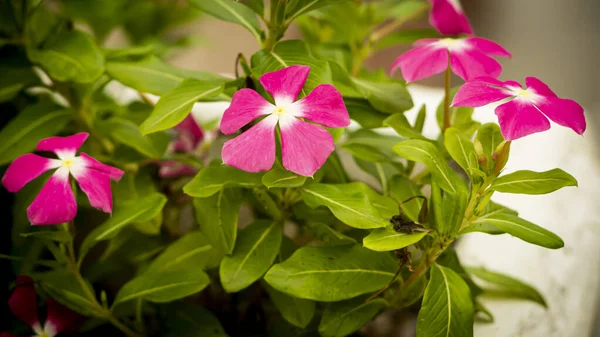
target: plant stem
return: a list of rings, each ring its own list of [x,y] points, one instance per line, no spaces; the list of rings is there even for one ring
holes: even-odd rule
[[[445,130],[451,126],[450,115],[450,97],[451,75],[451,69],[448,61],[448,66],[445,72],[445,84],[444,88],[445,92],[444,101],[444,107],[443,124],[442,135]]]

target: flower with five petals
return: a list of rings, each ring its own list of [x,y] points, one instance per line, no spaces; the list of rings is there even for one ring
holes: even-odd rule
[[[222,150],[222,157],[225,164],[249,172],[268,171],[274,163],[276,155],[276,145],[275,134],[278,125],[281,136],[282,165],[288,170],[303,176],[312,176],[324,163],[334,149],[334,142],[330,133],[320,126],[304,121],[303,119],[332,128],[347,127],[351,122],[341,95],[331,84],[321,84],[305,97],[296,101],[309,75],[310,67],[295,65],[276,71],[264,74],[260,79],[261,86],[273,97],[275,105],[266,100],[255,91],[250,89],[241,89],[234,94],[231,105],[224,113],[220,126],[221,131],[228,136],[259,117],[264,118],[237,137],[226,142]]]

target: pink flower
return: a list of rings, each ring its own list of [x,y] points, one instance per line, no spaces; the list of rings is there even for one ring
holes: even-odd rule
[[[459,1],[460,0],[431,0],[432,6],[429,17],[430,24],[437,29],[440,33],[445,35],[472,34],[472,29]]]
[[[177,139],[169,144],[168,151],[174,153],[194,153],[204,137],[204,134],[202,130],[196,122],[191,113],[174,128],[177,133]],[[173,160],[158,163],[160,167],[159,175],[164,178],[178,177],[184,175],[193,174],[197,172],[195,168]]]
[[[62,331],[74,324],[79,315],[52,299],[46,300],[47,310],[47,315],[43,327],[38,318],[38,314],[37,297],[33,281],[29,276],[19,276],[16,281],[16,287],[11,296],[8,302],[10,308],[16,318],[30,326],[34,332],[36,337],[44,336],[45,337],[53,337]],[[17,337],[9,333],[0,333],[0,337]]]
[[[75,154],[88,137],[88,133],[79,133],[68,137],[52,137],[41,140],[38,144],[36,150],[54,152],[60,159],[51,159],[32,154],[26,154],[19,157],[12,162],[2,179],[2,183],[9,192],[17,192],[28,183],[48,170],[57,169],[43,187],[27,210],[28,218],[33,225],[44,225],[57,224],[70,221],[75,217],[77,210],[76,202],[70,182],[69,175],[73,175],[80,187],[87,196],[92,206],[108,213],[112,212],[112,198],[110,186],[110,180],[119,180],[124,172],[116,168],[103,164],[83,152],[78,158]]]
[[[471,37],[472,38],[454,39],[449,38],[441,39],[421,39],[414,43],[415,48],[408,51],[397,58],[392,65],[391,73],[400,67],[403,76],[407,82],[413,82],[444,72],[450,66],[452,71],[466,81],[483,76],[499,77],[502,71],[501,65],[490,56],[496,56],[511,57],[510,53],[497,43],[483,38]]]
[[[265,74],[259,79],[264,89],[274,98],[275,106],[251,89],[242,89],[234,94],[231,105],[225,112],[220,125],[221,131],[225,134],[231,134],[259,117],[267,116],[239,136],[225,143],[222,152],[224,164],[250,172],[269,170],[275,161],[276,149],[275,132],[277,125],[279,125],[283,166],[288,170],[303,176],[312,176],[324,163],[334,149],[334,141],[329,132],[319,126],[303,121],[305,119],[332,128],[344,127],[350,125],[350,119],[341,95],[332,85],[326,84],[319,85],[305,98],[295,101],[306,81],[311,67],[296,65]]]
[[[491,103],[509,99],[509,101],[498,106],[495,110],[505,140],[514,140],[535,133],[550,129],[549,119],[558,124],[569,128],[582,135],[586,128],[586,123],[583,108],[573,100],[559,98],[548,86],[538,79],[533,77],[526,77],[526,90],[516,81],[503,82],[490,77],[483,77],[464,84],[455,95],[452,106],[480,107]]]

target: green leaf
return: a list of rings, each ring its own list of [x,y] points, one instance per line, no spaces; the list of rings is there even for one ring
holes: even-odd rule
[[[129,61],[123,60],[108,61],[106,65],[106,72],[113,78],[125,85],[141,92],[162,96],[179,86],[184,79],[189,78],[195,79],[200,81],[211,82],[216,85],[225,83],[228,80],[220,76],[209,73],[176,68],[162,61],[155,56],[151,56],[138,60]]]
[[[390,158],[383,153],[376,147],[364,144],[351,142],[347,142],[342,145],[343,149],[347,151],[351,154],[356,158],[366,161],[375,163],[390,162],[392,158]]]
[[[334,303],[329,303],[324,311],[323,316],[319,325],[319,333],[324,337],[344,337],[358,330],[368,323],[379,311],[386,307],[387,303],[384,299],[378,298],[365,303],[364,298],[358,298]]]
[[[140,127],[130,120],[118,117],[113,117],[107,120],[98,122],[97,127],[101,133],[108,135],[115,140],[124,145],[131,148],[148,157],[155,159],[160,159],[167,149],[170,139],[166,133],[159,133],[148,136],[141,134]]]
[[[500,128],[496,123],[486,123],[479,128],[477,133],[476,138],[482,145],[484,153],[488,158],[490,160],[497,147],[504,141]]]
[[[431,38],[441,38],[440,34],[435,29],[428,28],[424,29],[404,29],[393,32],[387,35],[376,43],[375,49],[378,50],[394,46],[401,44],[411,44],[420,39]]]
[[[417,328],[417,336],[422,337],[444,336],[453,337],[473,337],[474,309],[470,291],[466,283],[460,276],[450,269],[436,264],[432,267],[430,279],[423,298],[422,307],[418,315]]]
[[[395,113],[385,119],[383,122],[384,125],[391,127],[400,135],[407,138],[426,140],[429,140],[420,133],[412,127],[403,113]],[[420,111],[422,111],[427,108],[424,104]]]
[[[277,43],[272,51],[268,51],[262,50],[251,56],[251,62],[254,74],[257,78],[265,73],[275,71],[293,65],[307,65],[311,67],[309,75],[304,88],[304,93],[307,94],[320,84],[333,84],[332,71],[328,62],[314,58],[311,54],[307,45],[304,41],[298,40],[286,40]]]
[[[194,206],[196,219],[200,226],[201,231],[205,234],[207,238],[213,247],[223,254],[230,254],[233,252],[237,236],[237,231],[239,211],[242,201],[240,196],[241,191],[236,189],[224,189],[209,197],[205,198],[195,198],[193,204]]]
[[[431,171],[433,181],[435,182],[444,190],[451,193],[456,193],[460,190],[461,186],[459,186],[462,182],[456,174],[448,165],[436,147],[436,146],[429,142],[415,139],[411,139],[396,144],[393,149],[397,154],[409,160],[422,163]]]
[[[316,303],[313,301],[299,298],[288,295],[277,290],[270,286],[265,282],[263,282],[263,286],[267,291],[272,302],[279,311],[284,319],[295,326],[302,328],[305,328],[311,321],[314,316],[316,309]]]
[[[479,166],[473,143],[463,134],[456,128],[452,127],[446,129],[444,137],[444,145],[450,155],[465,171],[470,177],[474,177],[475,173]]]
[[[113,306],[135,299],[144,299],[152,302],[163,303],[168,302],[194,294],[203,290],[210,282],[208,275],[201,269],[190,265],[179,268],[174,268],[143,273],[126,283],[117,294]]]
[[[193,79],[185,79],[182,83],[159,99],[152,113],[140,126],[140,131],[144,134],[165,130],[176,126],[189,114],[193,106],[198,100],[218,96],[224,89],[223,85],[212,83],[214,82],[204,82]]]
[[[484,222],[478,222],[476,223],[472,223],[468,226],[463,229],[459,234],[466,234],[472,232],[480,232],[492,235],[505,234],[501,229],[490,223]],[[500,213],[504,213],[516,216],[518,215],[518,212],[494,202],[490,201],[483,210],[481,217]]]
[[[61,131],[72,118],[73,114],[72,110],[56,105],[46,101],[41,102],[28,106],[24,109],[0,131],[0,138],[2,141],[0,144],[0,166],[10,162],[19,156],[35,150],[37,143],[42,139],[55,135]]]
[[[212,262],[210,261],[215,258],[213,248],[204,234],[199,231],[194,231],[182,237],[168,246],[148,267],[147,272],[156,272],[167,269],[179,269],[186,266],[193,266],[193,268],[203,269]]]
[[[418,232],[410,234],[395,231],[390,225],[389,227],[376,229],[363,239],[363,246],[375,251],[391,251],[406,247],[416,243],[422,239],[428,232]]]
[[[218,319],[208,310],[200,306],[186,303],[175,303],[160,307],[165,314],[165,318],[159,321],[165,325],[160,331],[166,337],[225,337],[229,336],[225,332]]]
[[[146,44],[144,45],[134,46],[123,48],[114,49],[108,48],[103,49],[104,54],[107,61],[118,60],[136,60],[141,59],[145,57],[151,56],[156,50],[156,46],[152,44]]]
[[[319,8],[331,5],[344,3],[350,0],[290,0],[286,7],[286,18],[290,21],[299,16],[306,13]]]
[[[467,270],[471,275],[483,282],[484,294],[505,298],[509,298],[529,300],[539,304],[547,308],[546,302],[541,294],[533,287],[519,280],[509,276],[482,268],[476,268],[468,267]]]
[[[221,166],[209,166],[202,169],[188,184],[184,186],[183,191],[190,196],[202,198],[212,196],[226,187],[240,187],[249,188],[262,186],[262,174],[258,173],[250,173],[227,166],[223,165]]]
[[[163,194],[157,193],[153,193],[137,199],[128,201],[115,205],[112,215],[109,219],[93,230],[86,238],[82,244],[80,251],[80,261],[86,255],[90,248],[100,241],[112,239],[126,226],[135,222],[146,221],[156,216],[162,209],[168,200]]]
[[[500,212],[498,213],[491,213],[477,219],[474,223],[490,223],[503,231],[527,242],[547,248],[554,249],[562,248],[564,244],[563,240],[555,234],[526,220],[522,219],[515,215]]]
[[[54,39],[42,49],[28,49],[28,55],[31,60],[40,65],[48,74],[52,78],[59,81],[70,81],[82,83],[88,83],[97,79],[104,71],[104,59],[101,51],[90,36],[82,31],[74,30],[64,32]]]
[[[322,223],[309,223],[305,226],[315,235],[315,239],[331,245],[355,244],[356,240],[334,229],[330,226],[326,224]],[[309,220],[314,220],[313,218]]]
[[[388,80],[382,81],[378,81],[365,79],[353,78],[352,80],[363,95],[365,99],[367,99],[373,107],[382,112],[390,114],[393,114],[406,111],[413,107],[413,103],[410,95],[403,84],[399,81]]]
[[[30,65],[24,64],[12,64],[8,62],[0,64],[0,72],[2,75],[0,78],[0,102],[8,101],[14,98],[22,89],[39,83],[40,81]]]
[[[432,227],[435,228],[438,233],[445,234],[456,234],[462,225],[464,213],[468,200],[468,192],[464,190],[461,192],[455,194],[451,194],[441,190],[434,182],[431,187],[431,205],[430,209],[433,216],[433,220]]]
[[[90,300],[72,273],[65,269],[54,269],[55,270],[42,274],[40,278],[40,282],[41,286],[51,298],[57,301],[71,309],[83,315],[97,315],[101,314],[97,305]],[[92,289],[90,285],[86,282],[87,288]]]
[[[500,177],[495,180],[489,188],[499,192],[509,193],[528,194],[538,195],[536,194],[545,194],[553,192],[567,186],[577,186],[577,181],[574,177],[559,168],[543,172],[537,172],[526,170],[517,171]]]
[[[358,191],[355,187],[350,184],[339,185],[317,184],[312,184],[305,187],[302,194],[303,199],[309,207],[314,208],[321,206],[326,206],[341,221],[350,226],[358,228],[378,228],[387,226],[388,221],[381,216],[379,212],[371,202],[365,192]]]
[[[245,228],[240,232],[232,254],[225,257],[221,263],[219,271],[221,282],[226,292],[237,292],[247,287],[263,276],[275,259],[279,251],[282,237],[282,225],[276,222],[260,221],[256,221]]]
[[[379,128],[384,126],[384,121],[389,115],[380,112],[373,107],[371,105],[368,101],[364,99],[348,98],[344,97],[345,104],[350,116],[350,118],[358,123],[364,128]],[[336,82],[336,88],[341,91]]]
[[[289,259],[282,263],[274,265],[265,276],[265,280],[276,289],[283,292],[296,297],[326,302],[339,301],[355,297],[359,295],[375,291],[386,285],[393,277],[397,268],[397,264],[389,254],[376,252],[361,247],[357,245],[346,245],[342,246],[326,246],[320,247],[306,246],[297,250]]]
[[[42,240],[47,240],[54,241],[62,243],[66,243],[72,240],[72,238],[69,232],[62,230],[59,229],[55,230],[43,230],[27,233],[20,234],[23,237],[31,237],[36,238]]]
[[[262,183],[268,188],[283,188],[298,187],[303,186],[306,180],[306,177],[297,175],[291,172],[277,164],[271,170],[264,174],[262,178]]]
[[[260,16],[263,16],[265,11],[264,6],[264,0],[248,0],[239,2],[251,9],[257,14]]]
[[[412,180],[400,175],[394,175],[389,182],[389,190],[391,195],[396,201],[399,204],[416,195],[422,195],[419,188]],[[414,199],[409,202],[404,203],[400,206],[405,215],[415,222],[418,221],[418,217],[421,209],[422,201],[421,199]]]
[[[239,24],[243,26],[254,36],[257,41],[261,41],[261,35],[262,31],[256,15],[253,10],[247,7],[242,4],[232,0],[189,0],[190,4],[199,9],[211,15],[223,20]]]

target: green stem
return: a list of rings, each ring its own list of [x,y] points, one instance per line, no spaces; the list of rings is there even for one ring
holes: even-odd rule
[[[450,115],[450,97],[451,75],[451,69],[449,63],[445,73],[445,84],[444,88],[445,92],[444,101],[444,109],[443,124],[442,135],[445,130],[451,126]]]
[[[137,330],[140,331],[144,331],[145,327],[143,317],[143,310],[142,312],[143,306],[143,298],[138,298],[136,301],[136,321]]]

